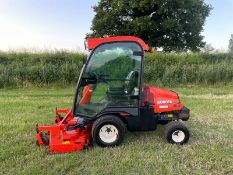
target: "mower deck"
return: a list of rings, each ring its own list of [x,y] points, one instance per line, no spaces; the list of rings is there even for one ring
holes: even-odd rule
[[[91,128],[91,124],[89,124],[83,125],[83,123],[79,123],[79,118],[77,117],[73,118],[72,115],[72,110],[56,110],[56,124],[49,126],[37,126],[36,129],[37,133],[36,136],[38,145],[47,145],[49,144],[50,149],[50,153],[67,152],[77,151],[81,151],[85,149],[90,149]],[[64,113],[66,117],[62,118],[61,119],[60,113]]]

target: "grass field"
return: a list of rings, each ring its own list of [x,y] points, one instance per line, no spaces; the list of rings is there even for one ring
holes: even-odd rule
[[[56,175],[61,174],[132,174],[130,175],[144,174],[233,174],[233,86],[227,86],[225,87],[197,87],[171,88],[180,94],[182,100],[191,110],[191,118],[186,124],[190,130],[191,134],[190,142],[186,145],[181,146],[166,144],[163,138],[163,127],[159,127],[157,131],[152,132],[134,133],[127,132],[126,137],[122,145],[116,148],[106,148],[94,147],[91,151],[85,152],[75,152],[71,153],[50,155],[48,151],[45,147],[38,148],[35,144],[35,127],[36,123],[43,124],[51,124],[54,120],[54,111],[56,106],[59,108],[70,108],[72,105],[74,90],[73,88],[59,89],[16,89],[10,90],[0,89],[0,174],[52,174]]]

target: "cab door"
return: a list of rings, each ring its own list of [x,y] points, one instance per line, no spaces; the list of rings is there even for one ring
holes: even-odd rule
[[[138,116],[139,100],[141,80],[143,51],[140,45],[135,42],[113,42],[103,44],[97,47],[91,54],[84,69],[79,81],[76,94],[74,110],[75,115],[84,116],[84,117],[93,118],[105,110],[106,111],[112,110],[118,111],[122,110],[129,111],[133,111],[134,115]]]

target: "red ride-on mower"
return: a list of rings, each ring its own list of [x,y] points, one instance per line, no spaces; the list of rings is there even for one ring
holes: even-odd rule
[[[87,60],[85,60],[77,85],[77,90],[75,95],[73,108],[66,110],[56,110],[56,124],[49,126],[36,126],[37,133],[36,136],[38,145],[49,145],[51,153],[78,151],[85,149],[89,149],[92,142],[104,147],[109,146],[118,146],[123,140],[126,129],[130,131],[150,131],[155,130],[158,124],[166,125],[165,132],[165,137],[168,143],[183,144],[189,141],[189,131],[180,120],[185,121],[189,119],[189,109],[184,106],[180,101],[179,96],[175,92],[158,88],[144,84],[143,80],[144,68],[144,51],[148,51],[148,47],[141,39],[131,36],[117,36],[119,37],[99,38],[91,38],[87,39],[87,47],[91,53]]]

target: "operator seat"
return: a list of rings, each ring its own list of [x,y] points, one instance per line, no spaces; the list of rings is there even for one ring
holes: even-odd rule
[[[134,70],[132,71],[130,71],[130,72],[127,76],[125,81],[123,87],[109,87],[107,93],[108,97],[118,96],[127,95],[132,95],[132,91],[133,92],[135,87],[137,87],[138,83],[139,72]]]
[[[134,70],[135,71],[131,71],[126,78],[125,85],[125,93],[128,94],[132,94],[133,91],[136,86],[137,88],[138,82],[139,72]]]

